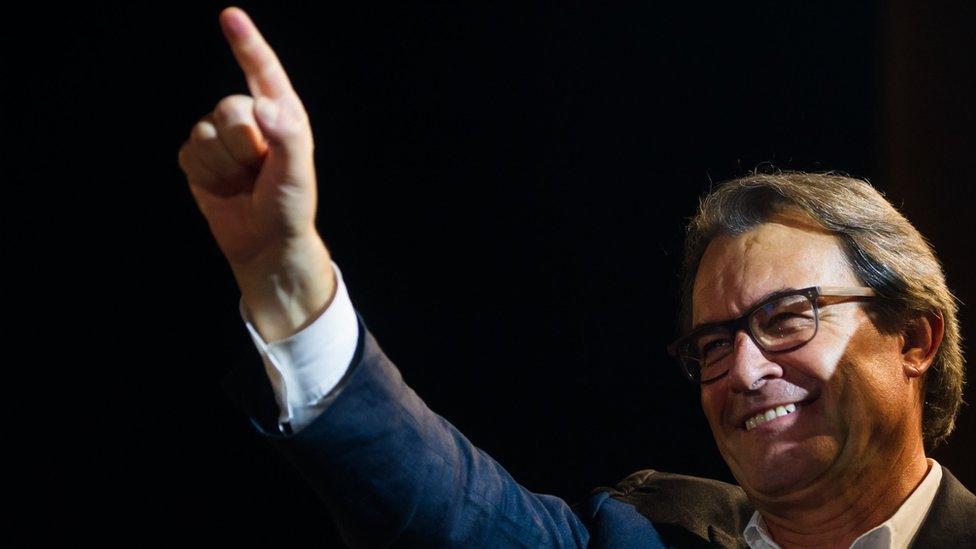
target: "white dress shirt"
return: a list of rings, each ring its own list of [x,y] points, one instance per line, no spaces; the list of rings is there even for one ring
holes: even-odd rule
[[[243,297],[239,305],[240,314],[260,354],[273,389],[280,412],[278,422],[280,431],[285,434],[295,434],[313,421],[323,409],[316,404],[338,384],[350,365],[358,342],[358,322],[339,268],[332,262],[337,282],[336,293],[328,307],[309,325],[297,333],[285,339],[268,343],[261,336],[251,322]]]
[[[269,343],[264,341],[251,322],[244,300],[241,298],[239,308],[241,316],[260,354],[280,409],[279,428],[285,434],[296,433],[311,423],[323,409],[317,405],[339,382],[349,367],[358,342],[358,321],[338,266],[333,262],[337,283],[336,293],[331,304],[307,327],[285,339]],[[890,519],[857,538],[850,549],[890,549],[907,547],[920,527],[933,501],[942,477],[941,465],[927,457],[930,467],[927,475],[916,489]],[[756,511],[742,534],[752,549],[780,549],[770,536],[761,515]]]

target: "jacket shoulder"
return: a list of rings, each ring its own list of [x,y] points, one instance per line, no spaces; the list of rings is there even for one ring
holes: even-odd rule
[[[741,534],[754,511],[743,490],[739,486],[715,480],[647,469],[632,473],[614,486],[597,488],[609,492],[610,497],[632,504],[639,513],[649,520],[664,534],[669,530],[685,530],[704,540],[719,541],[735,544],[733,540],[741,539]]]

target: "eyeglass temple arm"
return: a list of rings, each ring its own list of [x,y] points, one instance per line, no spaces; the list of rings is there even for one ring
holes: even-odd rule
[[[876,294],[874,289],[867,287],[840,287],[824,286],[819,288],[820,295],[843,296],[875,296]]]

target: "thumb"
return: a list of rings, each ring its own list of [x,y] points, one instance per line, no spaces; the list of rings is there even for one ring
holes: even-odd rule
[[[270,148],[275,150],[277,154],[283,158],[294,158],[309,152],[311,148],[311,137],[308,128],[308,122],[303,106],[290,104],[287,95],[276,100],[265,96],[258,96],[254,103],[254,109],[255,119]]]
[[[259,96],[254,103],[254,111],[258,122],[262,131],[270,141],[275,133],[277,123],[280,112],[280,108],[274,100],[264,96]]]

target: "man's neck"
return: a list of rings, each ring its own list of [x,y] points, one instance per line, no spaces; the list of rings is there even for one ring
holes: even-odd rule
[[[781,505],[760,505],[760,512],[773,539],[782,547],[836,547],[846,549],[862,534],[889,519],[899,508],[923,480],[929,470],[929,464],[925,457],[923,449],[920,445],[892,460],[890,467],[883,470],[866,471],[858,476],[858,481],[839,488],[831,497],[803,498],[806,503],[797,502]]]

